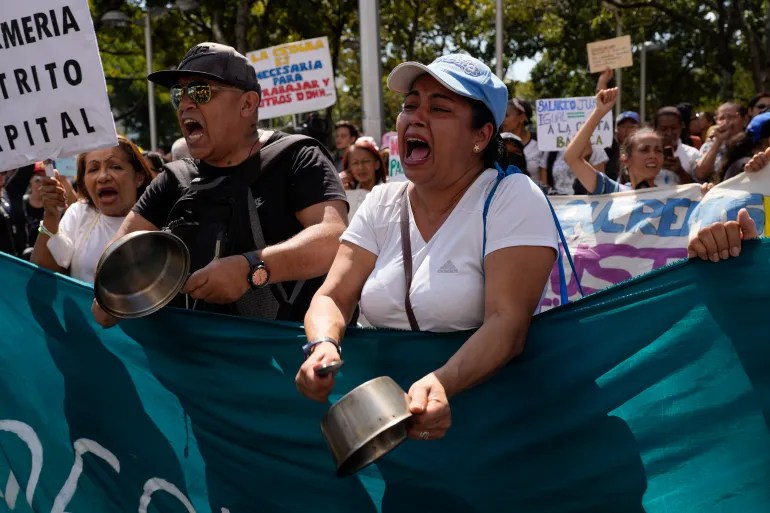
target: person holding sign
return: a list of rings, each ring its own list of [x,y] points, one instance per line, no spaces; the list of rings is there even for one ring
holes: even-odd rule
[[[66,194],[67,178],[56,174],[55,178],[45,177],[42,185],[43,219],[39,225],[39,232],[31,257],[32,262],[57,272],[66,272],[72,277],[89,283],[93,282],[97,264],[102,252],[152,178],[145,161],[136,145],[124,137],[118,135],[118,147],[86,152],[78,155],[76,181],[80,200],[67,207]]]
[[[596,107],[587,120],[581,127],[566,149],[564,159],[589,194],[604,194],[655,186],[655,178],[662,168],[664,160],[662,138],[653,130],[646,128],[638,130],[627,137],[620,148],[620,162],[627,170],[631,183],[622,184],[610,178],[604,173],[594,168],[583,156],[585,146],[590,143],[590,137],[604,115],[611,111],[617,99],[618,88],[600,90],[596,96]]]
[[[318,377],[315,368],[340,359],[340,343],[359,299],[363,315],[376,327],[442,332],[477,329],[444,365],[413,383],[408,392],[413,420],[408,436],[428,441],[443,437],[451,425],[450,398],[482,382],[522,351],[531,318],[536,310],[556,258],[557,232],[544,194],[527,175],[514,174],[499,181],[494,165],[502,154],[498,129],[506,113],[507,89],[485,64],[467,55],[453,54],[440,57],[428,66],[414,62],[402,63],[391,72],[387,82],[391,90],[406,95],[397,121],[398,147],[408,182],[390,182],[375,188],[367,197],[345,234],[326,281],[314,298],[305,319],[306,359],[294,379],[300,392],[316,401],[326,401],[334,385],[334,376]]]
[[[664,154],[663,137],[656,132],[648,128],[639,129],[626,138],[620,149],[620,161],[631,181],[622,184],[610,178],[604,173],[596,169],[581,155],[583,146],[590,140],[591,135],[603,116],[612,109],[617,99],[618,88],[600,90],[596,97],[596,108],[568,146],[564,158],[589,194],[605,194],[658,186],[657,177],[667,160]],[[706,194],[714,184],[701,184],[702,193]]]

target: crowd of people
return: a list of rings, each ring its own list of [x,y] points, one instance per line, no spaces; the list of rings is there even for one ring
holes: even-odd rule
[[[476,330],[446,363],[415,382],[408,392],[414,418],[409,435],[424,440],[442,438],[451,425],[450,398],[486,379],[522,351],[532,314],[536,312],[558,252],[557,230],[544,194],[599,194],[696,182],[708,187],[742,172],[762,169],[770,157],[770,93],[760,93],[746,105],[726,101],[713,116],[684,103],[660,108],[649,126],[632,110],[617,115],[613,143],[606,148],[591,146],[591,134],[618,99],[610,69],[599,75],[595,110],[563,152],[540,152],[532,126],[533,108],[524,98],[509,98],[506,87],[483,62],[463,54],[446,55],[427,65],[405,62],[391,72],[387,85],[405,98],[395,127],[406,182],[388,182],[387,153],[349,121],[338,121],[331,153],[315,139],[259,128],[260,86],[250,61],[229,46],[202,42],[187,53],[176,69],[152,73],[147,79],[169,89],[182,135],[169,151],[141,152],[133,142],[120,136],[116,147],[86,152],[78,156],[74,184],[57,172],[48,177],[42,163],[0,173],[0,250],[91,283],[100,254],[112,241],[137,230],[169,230],[187,243],[193,265],[179,303],[200,310],[281,320],[305,321],[305,361],[295,377],[301,393],[325,402],[334,385],[334,375],[317,375],[316,368],[339,360],[346,327],[355,324],[359,310],[376,327],[433,331]],[[744,213],[738,223],[709,228],[692,241],[690,255],[717,260],[740,252],[739,238],[756,235]],[[91,309],[97,322],[108,328],[117,322],[95,299]],[[513,164],[524,172],[505,178],[495,168]],[[463,301],[446,302],[446,297],[464,297]]]

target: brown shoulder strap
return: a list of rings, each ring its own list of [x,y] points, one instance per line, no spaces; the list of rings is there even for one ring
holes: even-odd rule
[[[402,191],[401,198],[401,208],[400,225],[401,231],[402,253],[406,286],[405,299],[405,308],[411,329],[414,331],[420,331],[419,325],[414,314],[411,304],[410,297],[410,292],[413,274],[409,218],[409,207],[407,194],[408,184]]]

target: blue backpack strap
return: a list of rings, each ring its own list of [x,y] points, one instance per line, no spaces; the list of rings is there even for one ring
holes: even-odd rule
[[[494,163],[498,173],[496,181],[485,202],[483,212],[483,238],[482,261],[486,253],[487,231],[487,216],[494,195],[501,181],[507,176],[518,173],[524,174],[519,168],[513,165],[509,165],[507,169],[503,170],[499,163]],[[556,215],[555,210],[547,196],[543,193],[551,211],[564,251],[581,295],[585,296],[577,273],[562,229]],[[561,304],[567,304],[569,301],[569,295],[563,263],[562,252],[557,249],[557,261],[559,269],[560,291]]]

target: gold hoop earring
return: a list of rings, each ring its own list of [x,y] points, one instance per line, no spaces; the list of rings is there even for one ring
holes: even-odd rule
[[[478,153],[482,150],[481,149],[478,143],[475,143],[473,149],[474,153]]]

